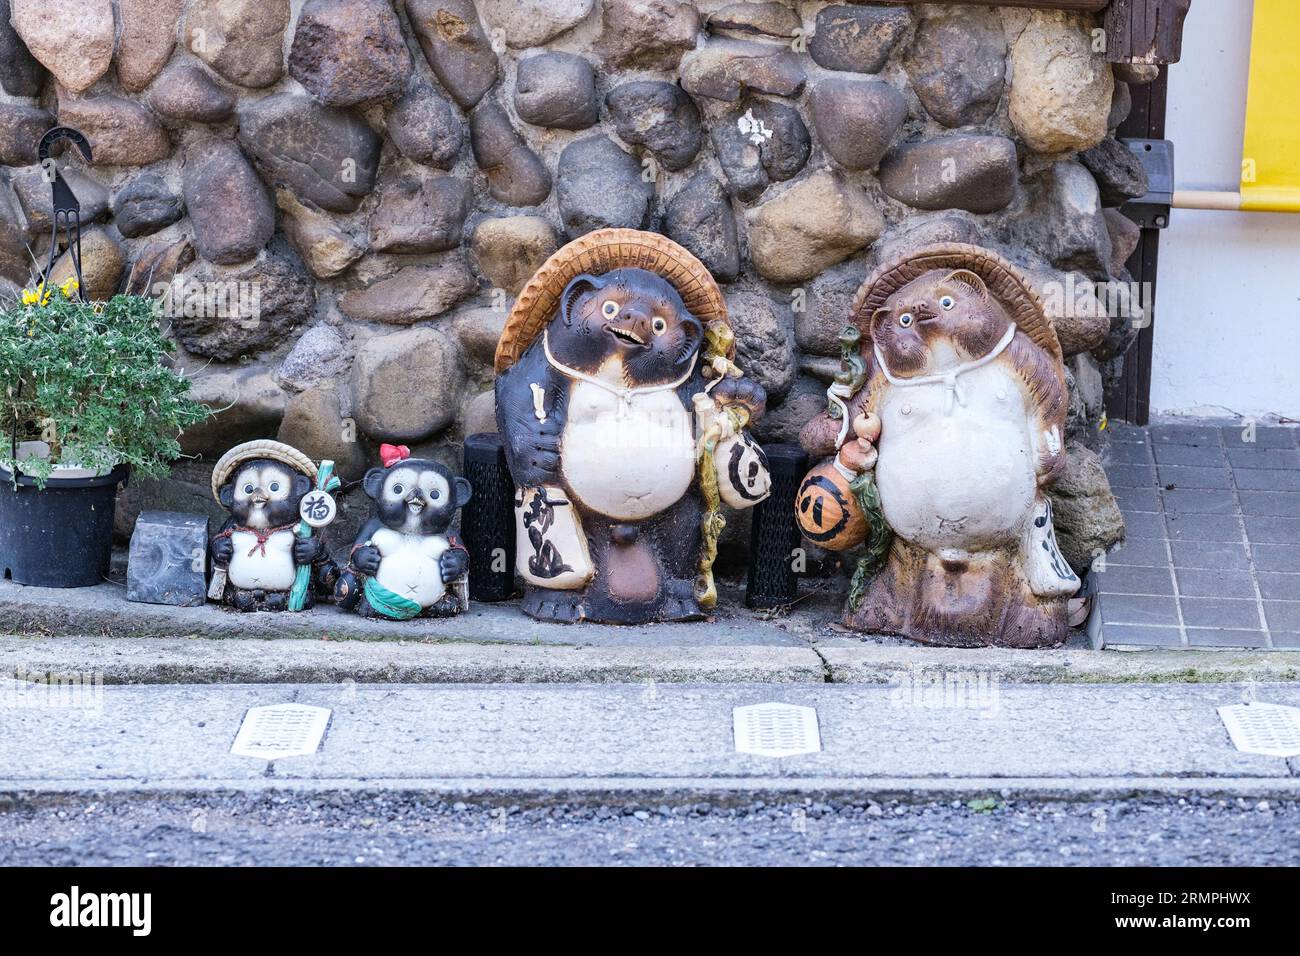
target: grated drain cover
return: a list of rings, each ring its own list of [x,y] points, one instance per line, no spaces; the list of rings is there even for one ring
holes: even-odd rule
[[[1238,751],[1277,757],[1300,757],[1300,708],[1267,703],[1251,702],[1218,707],[1218,712]]]
[[[271,760],[292,756],[309,755],[316,752],[325,731],[331,712],[329,708],[290,703],[252,707],[248,710],[240,727],[230,752],[235,755]]]
[[[816,709],[810,707],[778,703],[764,703],[733,708],[733,719],[736,752],[771,757],[782,757],[821,752],[821,746]]]

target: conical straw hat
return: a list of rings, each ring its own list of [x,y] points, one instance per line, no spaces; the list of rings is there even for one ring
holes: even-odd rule
[[[1061,348],[1052,322],[1045,312],[1041,299],[1018,268],[996,253],[980,246],[960,243],[941,243],[927,246],[879,267],[858,290],[851,307],[851,319],[863,334],[863,352],[870,349],[870,320],[872,315],[894,293],[925,273],[937,269],[966,269],[980,276],[991,294],[1003,305],[1012,321],[1034,342],[1054,357],[1058,364],[1063,361]]]
[[[274,440],[262,439],[247,442],[236,446],[227,451],[214,466],[211,482],[213,497],[219,500],[220,489],[242,462],[257,459],[268,459],[280,462],[299,471],[315,481],[317,470],[316,464],[302,452],[286,444]]]
[[[632,229],[611,228],[594,231],[568,243],[548,258],[520,292],[508,317],[495,352],[495,370],[498,375],[516,362],[555,316],[563,290],[573,278],[583,274],[599,275],[621,268],[640,268],[657,274],[673,285],[689,311],[704,325],[720,320],[730,325],[724,298],[714,279],[705,266],[685,248],[661,235]],[[728,350],[728,358],[734,358],[733,347]]]

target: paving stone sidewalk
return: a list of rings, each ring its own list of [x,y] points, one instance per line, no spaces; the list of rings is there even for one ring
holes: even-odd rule
[[[1300,648],[1300,446],[1294,426],[1200,423],[1158,423],[1148,428],[1114,425],[1104,465],[1125,517],[1127,539],[1091,575],[1100,593],[1101,633],[1105,646],[1176,647]]]
[[[1300,793],[1296,765],[1285,759],[1240,753],[1232,745],[1215,708],[1247,699],[1300,705],[1300,688],[1293,685],[1085,685],[1027,686],[989,682],[957,695],[934,697],[881,686],[788,684],[440,685],[278,685],[109,687],[70,706],[12,706],[0,711],[0,792],[177,791],[276,787],[556,791],[692,789],[835,788],[870,792],[992,788],[1068,794],[1131,792]],[[248,707],[287,702],[330,708],[330,724],[315,753],[273,760],[235,755],[230,750]],[[769,701],[815,708],[821,749],[795,756],[771,757],[736,752],[732,708]]]

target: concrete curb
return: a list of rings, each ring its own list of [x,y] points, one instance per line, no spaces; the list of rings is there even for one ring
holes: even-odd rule
[[[1300,653],[1209,650],[1102,652],[1069,648],[1049,651],[969,650],[890,645],[827,646],[823,645],[601,646],[447,643],[428,641],[242,640],[178,637],[161,638],[0,636],[0,674],[100,674],[106,684],[427,683],[619,683],[654,681],[677,683],[778,683],[925,684],[947,680],[982,679],[1009,684],[1074,683],[1287,683],[1300,681]]]
[[[1005,683],[1187,683],[1300,682],[1300,652],[1252,651],[1206,649],[1119,651],[1098,651],[1070,648],[1033,651],[1021,651],[987,648],[970,649],[885,646],[881,645],[829,646],[820,643],[815,646],[826,663],[832,683],[897,683],[967,675]]]
[[[630,683],[654,681],[681,683],[824,683],[826,673],[820,657],[808,646],[622,647],[574,647],[545,645],[295,640],[220,640],[196,638],[0,637],[0,673],[101,674],[106,684],[185,684],[434,683]]]
[[[989,798],[997,799],[1088,802],[1114,799],[1175,798],[1295,800],[1300,797],[1300,778],[1140,777],[1094,778],[971,778],[889,777],[867,778],[821,777],[791,779],[779,777],[707,778],[407,778],[255,780],[47,780],[38,782],[0,779],[0,800],[35,805],[98,796],[174,797],[255,793],[379,795],[414,794],[437,800],[459,799],[492,805],[544,806],[579,801],[633,805],[694,803],[704,800],[723,805],[745,804],[755,798],[801,802],[806,798],[822,800],[920,803]]]

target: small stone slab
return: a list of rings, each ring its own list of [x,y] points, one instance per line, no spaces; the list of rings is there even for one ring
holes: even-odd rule
[[[209,521],[206,516],[175,512],[149,511],[140,513],[131,539],[128,562],[127,599],[133,602],[182,606],[201,606],[206,600],[205,572]]]

